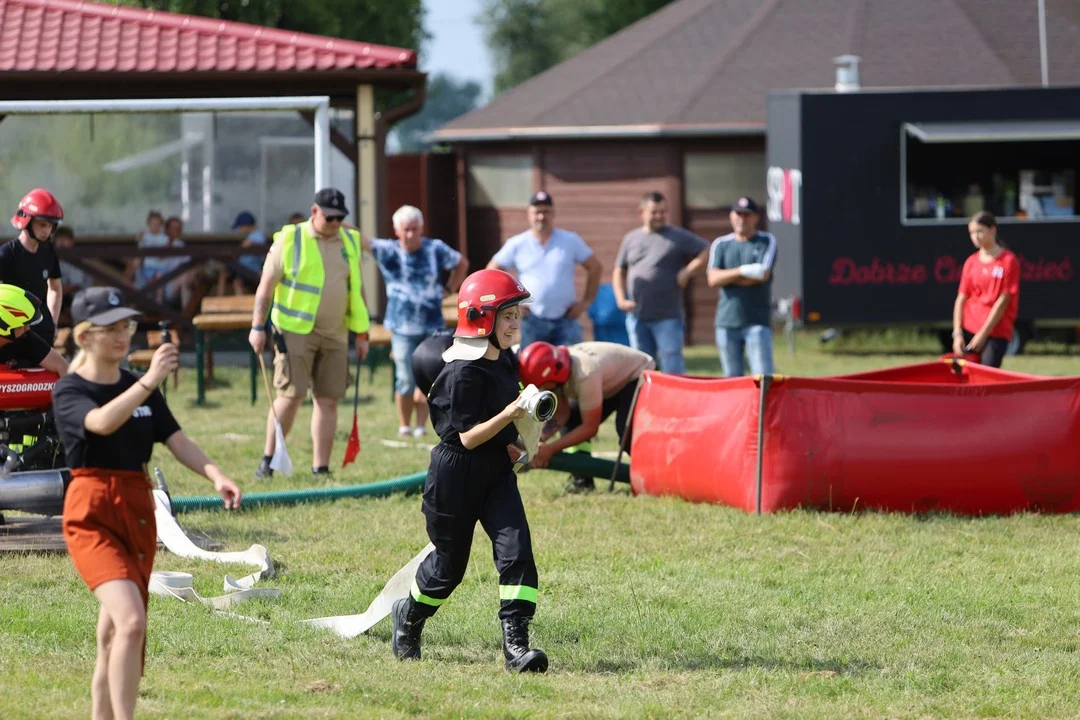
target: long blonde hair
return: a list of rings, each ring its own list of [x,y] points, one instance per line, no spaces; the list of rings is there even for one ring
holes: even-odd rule
[[[89,321],[85,321],[74,326],[72,334],[75,345],[79,348],[77,352],[69,365],[68,373],[74,373],[86,360],[86,353],[79,339],[81,335],[90,329],[94,325]]]

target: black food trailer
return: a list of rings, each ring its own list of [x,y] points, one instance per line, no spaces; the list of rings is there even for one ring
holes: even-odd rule
[[[1033,333],[1058,335],[1070,343],[1080,322],[1080,212],[1075,178],[1080,167],[1080,87],[994,89],[812,90],[774,91],[768,96],[767,187],[768,229],[776,235],[779,249],[774,284],[776,297],[799,297],[803,323],[824,328],[903,325],[941,329],[946,344],[962,264],[974,250],[967,231],[968,217],[983,208],[998,216],[1000,239],[1021,258],[1020,315],[1012,349],[1017,352]]]

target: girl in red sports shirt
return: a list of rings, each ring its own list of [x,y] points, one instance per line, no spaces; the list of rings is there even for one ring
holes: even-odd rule
[[[990,212],[982,211],[973,216],[968,225],[969,236],[978,251],[970,256],[964,264],[953,314],[953,349],[958,356],[967,353],[979,354],[981,364],[1000,367],[1017,318],[1020,277],[1020,263],[1018,258],[997,240],[997,220]]]

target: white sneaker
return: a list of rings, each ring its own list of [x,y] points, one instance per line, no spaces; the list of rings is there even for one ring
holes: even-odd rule
[[[398,432],[398,437],[409,437],[411,433],[410,426],[400,426]]]
[[[423,438],[426,434],[426,428],[422,426],[412,429],[412,436],[415,438]]]

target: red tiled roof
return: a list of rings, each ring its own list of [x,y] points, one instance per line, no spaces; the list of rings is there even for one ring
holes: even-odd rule
[[[5,40],[0,46],[0,71],[51,72],[62,71],[123,73],[245,71],[314,71],[401,68],[416,69],[417,55],[411,50],[330,38],[228,21],[75,0],[0,0],[0,32]]]

